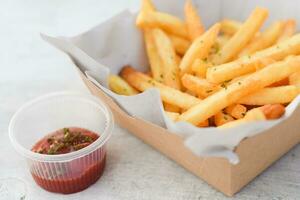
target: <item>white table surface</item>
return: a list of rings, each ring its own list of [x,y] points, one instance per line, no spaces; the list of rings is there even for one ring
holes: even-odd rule
[[[1,136],[0,145],[0,178],[17,177],[26,182],[28,193],[26,199],[35,200],[42,200],[46,199],[60,200],[79,199],[83,200],[120,199],[226,199],[226,197],[212,188],[202,181],[156,151],[129,134],[123,129],[116,127],[112,138],[108,146],[108,161],[106,170],[101,180],[91,187],[83,192],[71,195],[62,195],[49,193],[36,186],[26,168],[24,160],[14,151],[8,139],[7,129],[10,118],[20,105],[29,100],[40,95],[55,91],[72,90],[88,92],[67,56],[63,54],[41,40],[39,36],[39,31],[53,35],[73,35],[88,29],[122,10],[127,7],[132,8],[138,7],[139,0],[54,0],[0,0],[0,132]],[[236,195],[234,199],[300,199],[300,145],[291,151]]]

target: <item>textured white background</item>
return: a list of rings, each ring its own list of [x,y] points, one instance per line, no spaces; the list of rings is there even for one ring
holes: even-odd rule
[[[108,147],[109,151],[107,168],[101,180],[91,187],[83,192],[67,196],[48,193],[37,187],[26,169],[24,160],[14,151],[9,142],[7,134],[7,127],[11,117],[18,107],[28,100],[39,95],[55,91],[72,90],[87,92],[70,60],[63,54],[41,40],[39,36],[39,31],[53,35],[74,35],[88,29],[122,10],[124,8],[137,8],[140,0],[88,0],[0,0],[0,136],[0,178],[17,177],[25,181],[28,189],[28,199],[33,200],[53,199],[57,200],[78,199],[84,200],[115,199],[226,199],[224,195],[216,191],[202,181],[180,167],[123,130],[117,127]],[[300,199],[300,146],[298,146],[251,183],[234,198],[236,199]]]

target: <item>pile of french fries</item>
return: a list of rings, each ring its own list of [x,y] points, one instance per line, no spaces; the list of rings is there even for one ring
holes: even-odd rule
[[[125,66],[121,71],[119,76],[113,75],[109,77],[109,87],[115,92],[122,95],[134,95],[153,87],[159,90],[166,114],[175,121],[185,121],[199,127],[205,127],[216,126],[221,128],[232,127],[244,123],[259,120],[277,119],[284,114],[286,106],[299,94],[300,88],[300,41],[300,34],[295,34],[296,26],[295,20],[291,19],[274,22],[264,30],[261,28],[268,16],[268,9],[257,7],[243,23],[229,19],[225,19],[207,28],[203,24],[199,15],[191,0],[186,1],[184,9],[185,18],[184,20],[172,15],[158,11],[150,0],[143,0],[141,9],[136,20],[136,25],[144,33],[145,46],[151,70],[145,73],[139,72],[129,66]]]

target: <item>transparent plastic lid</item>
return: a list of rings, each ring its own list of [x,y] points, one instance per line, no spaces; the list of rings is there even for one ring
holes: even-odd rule
[[[22,106],[13,116],[9,125],[9,136],[12,143],[16,150],[25,157],[33,160],[51,162],[62,162],[78,158],[86,155],[104,145],[111,135],[113,127],[113,117],[110,111],[106,105],[94,96],[90,95],[71,92],[61,92],[46,95],[33,100]],[[101,135],[98,139],[87,147],[71,153],[58,155],[46,155],[32,152],[31,149],[35,143],[48,134],[64,127],[78,127],[87,129]]]

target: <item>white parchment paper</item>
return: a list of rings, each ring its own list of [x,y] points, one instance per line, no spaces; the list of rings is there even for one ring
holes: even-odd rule
[[[43,39],[69,55],[74,62],[87,76],[92,81],[107,94],[111,97],[131,116],[141,118],[168,129],[172,132],[180,135],[184,137],[186,146],[190,148],[196,154],[202,156],[214,156],[227,158],[231,163],[235,164],[239,162],[239,158],[233,151],[242,139],[255,135],[276,125],[289,117],[298,106],[300,100],[300,96],[291,103],[287,108],[285,115],[280,119],[272,121],[258,122],[249,123],[235,128],[221,130],[216,128],[198,128],[190,124],[183,122],[173,123],[164,113],[158,90],[151,89],[134,96],[123,96],[114,93],[107,88],[107,78],[109,74],[117,74],[121,70],[123,66],[128,64],[140,71],[146,71],[148,68],[148,62],[145,53],[143,40],[141,32],[135,26],[136,13],[132,13],[126,10],[107,21],[97,26],[86,32],[74,37],[50,37],[45,35],[41,35]],[[204,22],[207,27],[223,18],[231,18],[243,21],[256,6],[262,6],[270,9],[270,16],[266,24],[274,20],[279,19],[295,18],[299,21],[298,9],[300,6],[300,1],[290,1],[288,4],[286,0],[259,1],[261,0],[244,1],[238,0],[212,0],[208,1],[204,0],[194,0],[195,3]],[[182,17],[184,1],[162,0],[154,0],[156,7],[160,10]]]

